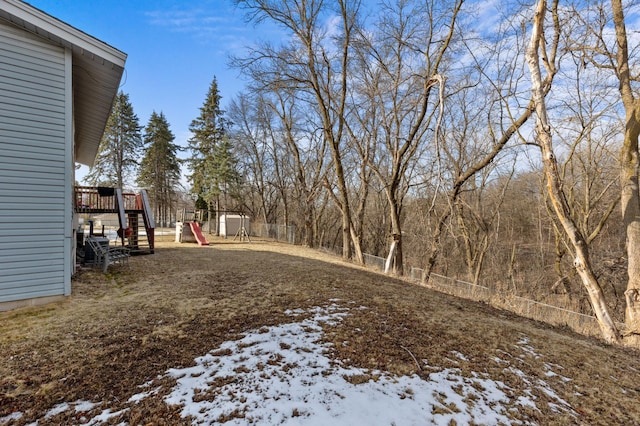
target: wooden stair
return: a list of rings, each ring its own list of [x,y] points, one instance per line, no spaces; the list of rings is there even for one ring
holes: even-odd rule
[[[88,214],[99,213],[115,213],[118,217],[119,228],[118,232],[122,245],[128,248],[132,255],[147,254],[154,254],[154,236],[155,226],[146,190],[141,190],[139,194],[123,193],[122,189],[117,188],[89,187],[75,187],[75,212]]]
[[[152,242],[145,226],[144,225],[144,213],[141,211],[127,211],[127,227],[129,231],[126,240],[125,246],[129,249],[132,255],[146,254],[153,253],[154,250]],[[141,233],[141,226],[145,230]]]

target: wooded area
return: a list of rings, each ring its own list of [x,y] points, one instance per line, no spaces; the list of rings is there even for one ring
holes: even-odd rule
[[[385,257],[398,275],[406,264],[423,268],[425,281],[434,272],[478,282],[496,289],[596,314],[608,342],[637,344],[638,250],[637,113],[634,67],[637,63],[636,33],[625,33],[625,16],[637,16],[637,3],[540,1],[536,3],[502,2],[490,5],[472,1],[394,1],[375,4],[355,0],[297,1],[236,0],[251,23],[275,22],[289,38],[277,45],[266,41],[231,62],[249,81],[248,91],[233,100],[227,114],[233,126],[230,132],[244,176],[242,200],[253,216],[267,223],[296,224],[300,238],[306,245],[340,247],[344,257],[361,262],[363,252]]]
[[[638,187],[639,104],[637,98],[638,33],[626,31],[626,21],[635,22],[640,12],[638,2],[598,1],[485,2],[465,0],[399,0],[375,2],[356,0],[234,0],[250,24],[274,23],[283,34],[278,44],[265,39],[229,60],[247,82],[246,89],[222,108],[220,91],[215,76],[198,117],[192,123],[186,162],[192,198],[202,209],[243,211],[256,223],[295,225],[300,244],[341,250],[343,258],[363,263],[365,254],[386,257],[390,272],[402,275],[407,265],[423,269],[425,282],[435,273],[483,284],[495,292],[523,296],[596,316],[607,342],[640,345],[640,193]],[[149,187],[158,214],[170,218],[180,191],[174,161],[164,164],[147,160],[137,182]],[[148,150],[156,139],[170,160],[178,153],[163,115],[159,114],[160,130],[150,122],[144,138]],[[170,172],[160,180],[151,167]]]

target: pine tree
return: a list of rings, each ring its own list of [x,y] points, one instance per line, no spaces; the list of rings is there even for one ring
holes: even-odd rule
[[[201,108],[199,117],[193,120],[189,128],[193,135],[189,140],[189,148],[192,154],[188,161],[191,172],[189,179],[193,186],[191,191],[197,196],[200,202],[210,206],[221,194],[225,196],[225,208],[229,208],[226,204],[226,194],[234,195],[233,189],[239,184],[239,174],[237,170],[237,162],[232,152],[233,150],[226,134],[226,128],[228,123],[224,117],[224,112],[220,106],[221,96],[218,89],[217,79],[214,77],[209,89],[205,102]]]
[[[144,137],[145,153],[140,165],[137,181],[138,185],[145,187],[149,190],[152,204],[154,208],[156,221],[166,226],[171,220],[171,209],[180,185],[180,162],[177,155],[180,149],[178,145],[173,143],[175,138],[163,113],[157,114],[154,110],[145,129]]]
[[[241,180],[241,176],[237,169],[238,163],[236,156],[234,154],[233,146],[230,142],[229,138],[226,134],[217,146],[212,161],[213,168],[212,181],[215,187],[219,188],[219,193],[223,198],[225,208],[229,207],[228,204],[228,198],[235,199],[239,198]]]
[[[88,184],[96,186],[112,186],[118,188],[122,188],[138,166],[137,160],[142,148],[141,127],[138,119],[129,100],[129,95],[121,92],[116,97],[100,145],[96,160],[84,180]]]

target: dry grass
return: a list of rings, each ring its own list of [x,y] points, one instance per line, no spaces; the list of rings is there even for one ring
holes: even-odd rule
[[[324,305],[336,299],[369,309],[355,309],[325,337],[336,343],[333,356],[353,366],[391,371],[400,374],[416,373],[426,378],[431,371],[419,366],[422,359],[435,369],[458,368],[465,374],[484,373],[512,388],[513,420],[545,424],[640,424],[637,402],[640,395],[640,372],[635,366],[639,357],[636,351],[607,347],[598,341],[538,323],[484,305],[449,296],[342,263],[333,257],[300,247],[261,241],[238,243],[219,240],[209,247],[161,242],[155,255],[133,258],[129,269],[116,267],[107,275],[92,270],[84,271],[73,281],[73,296],[61,303],[0,314],[0,418],[18,410],[26,414],[17,424],[24,424],[39,418],[58,403],[80,400],[104,401],[117,408],[140,386],[171,368],[193,365],[193,359],[248,330],[288,321],[285,310]],[[161,393],[145,400],[112,422],[161,425],[189,423],[179,417],[178,408],[164,405]],[[551,399],[545,392],[534,393],[539,410],[526,410],[514,404],[518,396],[526,396],[527,383],[507,370],[508,365],[523,371],[528,378],[544,380],[575,410],[575,417],[559,413],[543,402]],[[82,423],[68,413],[41,420],[38,425]],[[545,376],[550,364],[561,376]],[[465,356],[454,360],[455,352]],[[519,344],[526,335],[527,345]]]
[[[595,337],[602,337],[602,333],[595,316],[579,313],[575,307],[570,307],[571,303],[562,303],[558,299],[555,304],[549,304],[518,296],[506,289],[499,290],[433,274],[426,286],[437,291],[463,298],[487,303],[499,309],[505,309],[518,315],[547,323],[555,326],[566,327],[580,334]],[[624,324],[617,323],[620,329],[624,330]],[[553,295],[556,300],[562,295]],[[420,281],[413,279],[414,283]]]

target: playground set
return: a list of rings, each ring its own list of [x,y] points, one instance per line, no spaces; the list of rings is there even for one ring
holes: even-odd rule
[[[204,220],[206,212],[205,210],[193,210],[191,211],[184,209],[177,211],[178,215],[176,223],[176,237],[175,241],[181,243],[197,243],[201,246],[208,246],[209,244],[204,234],[200,224]]]
[[[154,239],[155,223],[152,215],[147,192],[143,189],[138,193],[124,193],[121,188],[99,187],[86,187],[76,186],[75,191],[75,214],[86,214],[90,216],[98,214],[117,214],[119,227],[117,234],[121,246],[127,248],[130,255],[154,254]],[[94,230],[93,222],[89,221],[89,238],[105,237],[104,226],[100,233]],[[84,232],[76,233],[78,248],[85,247]]]
[[[176,224],[176,242],[184,243],[187,242],[195,242],[202,246],[210,245],[204,234],[201,225],[204,221],[206,210],[196,210],[192,211],[182,210],[179,214]],[[243,214],[237,214],[231,215],[227,213],[219,215],[218,234],[225,238],[233,235],[235,240],[246,241],[251,241],[249,235],[250,219]]]

